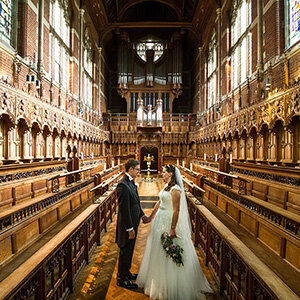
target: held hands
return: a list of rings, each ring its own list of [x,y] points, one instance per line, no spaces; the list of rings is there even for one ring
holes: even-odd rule
[[[150,220],[152,219],[151,216],[146,216],[145,214],[142,218],[143,223],[146,224],[152,221]]]

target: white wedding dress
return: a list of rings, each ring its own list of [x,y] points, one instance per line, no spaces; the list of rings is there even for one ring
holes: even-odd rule
[[[146,246],[136,282],[139,287],[143,287],[145,292],[151,299],[168,300],[184,300],[205,299],[204,293],[209,292],[213,292],[201,268],[190,234],[185,234],[184,226],[179,226],[184,222],[178,222],[176,228],[176,233],[180,238],[174,239],[174,242],[183,248],[183,266],[177,266],[169,256],[168,258],[161,244],[161,235],[165,232],[169,233],[171,227],[173,211],[172,202],[172,197],[171,192],[173,188],[180,190],[182,194],[180,186],[176,185],[169,191],[161,190],[159,196],[161,201],[160,206],[153,220],[147,241]]]

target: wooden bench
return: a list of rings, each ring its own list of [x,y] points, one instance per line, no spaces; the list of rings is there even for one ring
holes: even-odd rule
[[[279,207],[295,213],[300,213],[300,189],[292,186],[287,186],[284,184],[276,184],[273,182],[269,182],[262,180],[258,182],[257,179],[252,179],[250,185],[249,183],[249,188],[250,194],[258,199],[265,201]]]
[[[190,212],[191,210],[191,220],[195,244],[199,246],[202,255],[221,291],[230,299],[250,299],[254,298],[254,293],[258,291],[263,294],[265,299],[298,299],[297,295],[264,263],[235,235],[203,205],[198,205],[196,197],[191,196],[187,197]],[[255,287],[252,278],[256,277],[258,280]],[[240,286],[244,286],[243,290]]]
[[[24,180],[20,182],[14,182],[8,183],[0,187],[0,212],[4,211],[8,208],[21,203],[26,202],[33,198],[48,193],[48,178],[54,174],[50,175],[46,175],[38,177],[40,178],[36,178],[29,180]],[[60,183],[63,184],[63,182]]]
[[[287,206],[287,210],[295,213],[300,215],[300,193],[292,192],[293,191],[288,191],[288,198],[286,206]]]
[[[266,196],[268,202],[273,204],[281,208],[286,209],[286,206],[288,193],[287,191],[281,188],[282,189],[271,186],[268,187],[268,192]]]
[[[8,275],[5,279],[0,282],[0,299],[10,299],[17,295],[22,298],[46,299],[46,293],[48,298],[59,299],[63,294],[65,297],[73,290],[73,286],[80,272],[89,261],[91,255],[96,246],[100,244],[100,223],[101,219],[100,210],[102,206],[106,203],[106,199],[98,204],[92,204],[73,220],[61,231],[39,249],[28,259]],[[64,261],[58,271],[52,266],[57,260]],[[116,201],[116,192],[114,191],[111,197],[110,201]],[[33,289],[28,289],[29,285],[37,287]],[[53,280],[47,280],[49,273]]]
[[[267,185],[256,181],[252,181],[251,187],[250,188],[250,192],[253,196],[265,201],[266,199],[267,201]]]
[[[60,191],[55,194],[44,194],[27,201],[14,206],[4,212],[0,213],[0,249],[3,249],[3,255],[0,256],[0,265],[4,264],[20,253],[35,241],[42,234],[46,232],[50,228],[59,222],[70,213],[75,211],[82,206],[92,202],[92,195],[89,191],[93,183],[91,179],[88,184],[80,183],[78,184]],[[71,192],[71,188],[75,188],[73,193]],[[81,184],[83,188],[79,188]]]
[[[249,164],[233,163],[233,169],[236,170],[241,171],[245,170],[246,175],[238,175],[239,173],[233,174],[239,176],[239,178],[244,178],[248,183],[248,190],[251,195],[257,198],[293,212],[298,213],[300,212],[300,188],[295,184],[288,184],[284,183],[283,177],[290,178],[295,176],[295,180],[299,180],[300,176],[300,171],[298,169],[287,167],[280,167]],[[255,172],[252,174],[265,173],[266,178],[272,178],[279,177],[281,182],[276,183],[276,181],[257,178],[256,176],[251,176],[251,172]],[[204,174],[204,170],[209,168],[204,166],[205,162],[198,161],[193,167],[197,170],[198,173]],[[234,188],[239,188],[239,180],[233,178],[234,184]]]
[[[209,178],[205,178],[203,188],[206,192],[203,197],[203,203],[209,202],[214,204],[220,210],[248,231],[257,238],[264,242],[280,256],[288,261],[295,267],[300,269],[300,265],[296,253],[300,251],[300,216],[279,206],[277,201],[274,205],[273,200],[269,202],[261,199],[253,195],[240,195],[236,189],[230,189],[224,185],[214,181]],[[269,196],[271,200],[274,195],[278,197],[275,188]],[[294,201],[299,201],[296,196]],[[284,192],[278,195],[285,195]]]

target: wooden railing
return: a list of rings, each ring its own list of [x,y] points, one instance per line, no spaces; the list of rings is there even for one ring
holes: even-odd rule
[[[261,179],[265,180],[272,181],[282,184],[286,184],[290,186],[299,187],[300,185],[300,169],[295,167],[278,166],[274,166],[265,164],[251,163],[243,163],[234,161],[231,165],[231,171],[236,174],[243,176],[253,177],[259,180]],[[194,164],[203,167],[218,168],[218,163],[213,161],[201,160],[195,157],[193,160]]]
[[[205,194],[205,190],[200,187],[192,181],[189,180],[183,176],[182,177],[183,183],[187,191],[192,194],[196,196],[201,200],[203,197],[204,192]],[[196,202],[199,203],[201,202]]]
[[[268,220],[272,223],[293,234],[297,237],[299,235],[300,223],[300,217],[293,213],[288,212],[275,206],[263,201],[258,199],[254,201],[254,199],[249,199],[247,196],[239,195],[233,191],[229,190],[225,187],[217,184],[211,181],[205,180],[205,184],[206,184],[212,188],[233,200],[243,206],[264,218]]]
[[[66,177],[65,181],[65,185],[68,186],[68,182],[73,182],[72,183],[80,181],[81,179],[81,173],[83,173],[83,177],[82,179],[87,178],[87,172],[90,172],[90,178],[92,175],[92,170],[95,168],[93,167],[87,167],[89,168],[84,168],[79,170],[63,173],[50,178],[47,180],[51,181],[51,191],[54,192],[58,192],[60,187],[60,179]],[[73,177],[73,180],[67,180],[67,178]]]
[[[116,191],[114,189],[98,203],[91,205],[75,219],[65,227],[63,231],[58,234],[40,249],[36,252],[24,263],[0,283],[0,299],[34,299],[38,300],[47,299],[66,299],[69,293],[73,291],[73,287],[80,272],[89,261],[90,256],[96,246],[100,244],[100,235],[102,230],[106,228],[108,222],[116,211]],[[102,216],[105,211],[105,217]]]
[[[279,259],[283,259],[287,261],[297,269],[300,269],[299,261],[296,259],[300,249],[299,228],[300,230],[300,216],[294,213],[267,202],[251,196],[238,194],[236,190],[230,189],[226,186],[216,182],[208,178],[204,178],[195,172],[181,167],[180,169],[183,175],[187,177],[201,187],[206,191],[202,198],[197,196],[199,203],[202,202],[208,205],[212,204],[232,221],[236,222],[237,226],[240,226],[247,231],[258,240],[266,244],[277,254]]]
[[[120,173],[113,175],[108,179],[94,187],[89,191],[91,192],[95,192],[96,195],[101,195],[107,191],[110,187],[118,181],[123,173],[122,172],[118,172]]]
[[[285,210],[263,201],[251,199],[246,195],[240,194],[235,191],[230,189],[226,186],[208,178],[201,177],[201,184],[209,186],[240,205],[241,205],[257,214],[266,219],[275,225],[280,227],[285,230],[286,230],[297,237],[299,233],[300,226],[300,222],[299,216],[293,213],[288,212]],[[196,181],[196,177],[200,175],[195,172],[192,172],[188,169],[181,167],[179,167],[183,174],[189,174],[189,176],[194,176]]]
[[[279,299],[299,299],[297,295],[288,287],[261,261],[257,258],[251,250],[239,240],[236,236],[202,205],[198,205],[195,197],[187,195],[188,202],[195,245],[199,247],[201,253],[213,276],[219,287],[221,294],[224,294],[227,299],[260,299],[264,300]]]
[[[185,114],[167,113],[163,113],[162,126],[170,130],[174,127],[179,131],[194,131],[196,128],[196,114]],[[137,113],[132,113],[128,114],[111,114],[109,117],[108,113],[104,118],[104,123],[107,129],[109,128],[116,131],[127,131],[127,130],[131,131],[136,129],[138,125],[137,118]]]
[[[247,193],[247,183],[251,182],[242,177],[229,173],[222,172],[218,170],[202,166],[201,165],[201,169],[204,170],[203,174],[209,178],[213,179],[215,181],[226,185],[227,186],[231,188],[233,187],[232,179],[238,180],[238,188],[239,194],[244,195],[248,194]]]

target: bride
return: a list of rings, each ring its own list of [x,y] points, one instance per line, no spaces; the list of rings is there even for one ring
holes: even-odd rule
[[[152,299],[167,300],[182,300],[205,299],[204,293],[213,293],[213,292],[202,270],[193,244],[191,238],[191,229],[183,183],[179,170],[172,165],[168,165],[163,168],[162,176],[166,184],[163,190],[159,194],[160,199],[155,206],[150,216],[151,220],[155,215],[147,241],[145,250],[136,282],[139,287],[143,287],[145,294]],[[166,254],[161,244],[161,236],[164,232],[168,232],[173,239],[174,237],[174,243],[180,246],[184,250],[182,255],[184,266],[178,266]]]

